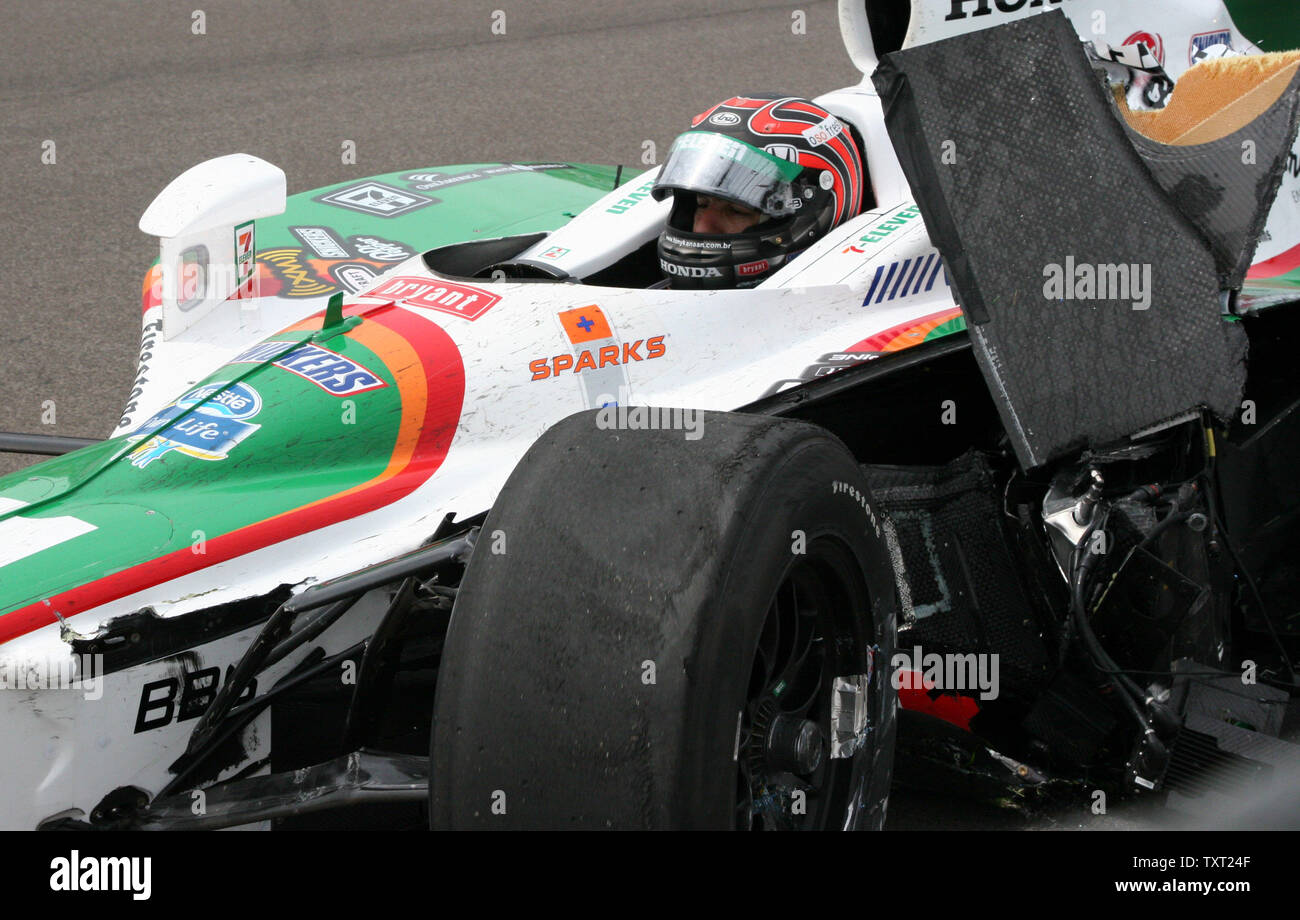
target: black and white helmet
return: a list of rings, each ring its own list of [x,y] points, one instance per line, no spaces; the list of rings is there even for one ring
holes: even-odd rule
[[[848,126],[816,103],[797,97],[764,94],[734,97],[703,112],[692,121],[692,128],[675,139],[651,194],[659,201],[673,193],[674,201],[666,229],[661,233],[657,247],[661,269],[675,288],[716,288],[749,287],[757,284],[835,226],[859,214],[866,178],[861,154]],[[762,213],[759,223],[743,232],[723,234],[697,233],[693,231],[697,194],[721,198]]]

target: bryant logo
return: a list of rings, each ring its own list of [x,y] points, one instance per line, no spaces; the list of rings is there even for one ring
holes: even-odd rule
[[[949,21],[963,19],[969,16],[983,16],[992,14],[995,6],[997,11],[1007,13],[1017,12],[1023,8],[1038,8],[1046,6],[1058,6],[1065,0],[951,0],[951,13],[945,17],[945,21]],[[971,13],[966,11],[967,6],[975,6]]]
[[[769,267],[769,263],[766,259],[753,262],[745,263],[737,266],[737,273],[742,276],[752,276],[767,271]]]
[[[712,267],[683,266],[660,260],[661,267],[664,272],[681,277],[700,278],[722,278],[722,273],[718,268]]]
[[[461,317],[472,321],[481,317],[487,310],[501,299],[499,295],[474,287],[449,281],[418,276],[396,276],[385,281],[377,287],[360,295],[368,298],[389,299],[412,306],[426,308]]]

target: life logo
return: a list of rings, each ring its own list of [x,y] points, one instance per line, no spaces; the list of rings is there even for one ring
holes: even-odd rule
[[[128,456],[132,466],[142,468],[173,451],[208,461],[224,460],[232,449],[259,429],[260,425],[249,422],[262,409],[262,397],[251,386],[241,383],[219,382],[198,387],[149,419],[128,438],[128,442],[141,442]]]

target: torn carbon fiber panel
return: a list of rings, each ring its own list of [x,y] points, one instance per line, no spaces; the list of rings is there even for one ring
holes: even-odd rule
[[[1300,51],[1265,55],[1244,55],[1202,62],[1182,77],[1168,107],[1160,111],[1131,113],[1121,98],[1117,99],[1130,139],[1156,181],[1210,242],[1222,289],[1240,290],[1281,184],[1300,117]]]
[[[1022,465],[1033,468],[1085,446],[1101,445],[1172,421],[1203,405],[1226,417],[1237,407],[1245,376],[1246,338],[1240,329],[1221,318],[1215,259],[1202,236],[1153,180],[1137,153],[1065,15],[1054,12],[888,55],[872,78],[884,101],[887,126],[931,235],[944,257],[969,324],[976,356]]]

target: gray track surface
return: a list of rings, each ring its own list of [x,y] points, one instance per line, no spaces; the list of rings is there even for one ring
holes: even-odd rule
[[[0,6],[0,158],[0,201],[5,202],[0,257],[0,430],[102,438],[112,430],[132,384],[138,350],[141,277],[156,254],[156,241],[137,230],[138,219],[153,197],[176,175],[202,160],[233,152],[251,152],[285,169],[290,193],[396,169],[488,160],[547,159],[639,165],[644,140],[653,140],[661,153],[697,111],[738,92],[772,88],[811,96],[860,79],[841,47],[833,0],[790,4],[743,0],[661,0],[624,4],[584,0],[476,0],[472,2],[223,0],[95,2],[8,2]],[[0,455],[0,473],[20,468],[35,459]],[[356,141],[357,165],[341,165],[342,141]],[[791,32],[795,6],[807,13],[806,35]],[[42,164],[42,141],[54,140],[57,163]],[[191,34],[196,7],[206,14],[206,35]],[[493,11],[505,12],[505,35],[492,33]],[[41,424],[47,401],[53,400],[56,425]]]
[[[737,92],[772,90],[812,96],[860,80],[840,45],[834,1],[766,3],[749,0],[652,0],[623,4],[589,0],[475,0],[471,2],[250,0],[10,2],[0,5],[0,203],[0,430],[102,438],[112,430],[133,380],[139,341],[141,279],[156,253],[156,242],[138,231],[137,221],[154,196],[176,175],[204,159],[235,152],[253,153],[285,169],[290,193],[392,170],[474,161],[524,159],[639,164],[645,139],[662,151],[698,111]],[[1028,822],[977,805],[900,793],[891,804],[891,828],[998,828],[1099,826],[1085,810]],[[0,454],[0,475],[39,459]],[[340,165],[341,143],[356,141],[357,165]],[[54,140],[57,163],[42,164],[42,141]],[[206,14],[206,35],[190,31],[195,8]],[[792,33],[792,12],[806,12],[806,34]],[[492,34],[492,14],[506,13],[506,35]],[[1100,827],[1134,827],[1137,819],[1107,818]],[[54,402],[55,425],[41,424],[47,401]]]

